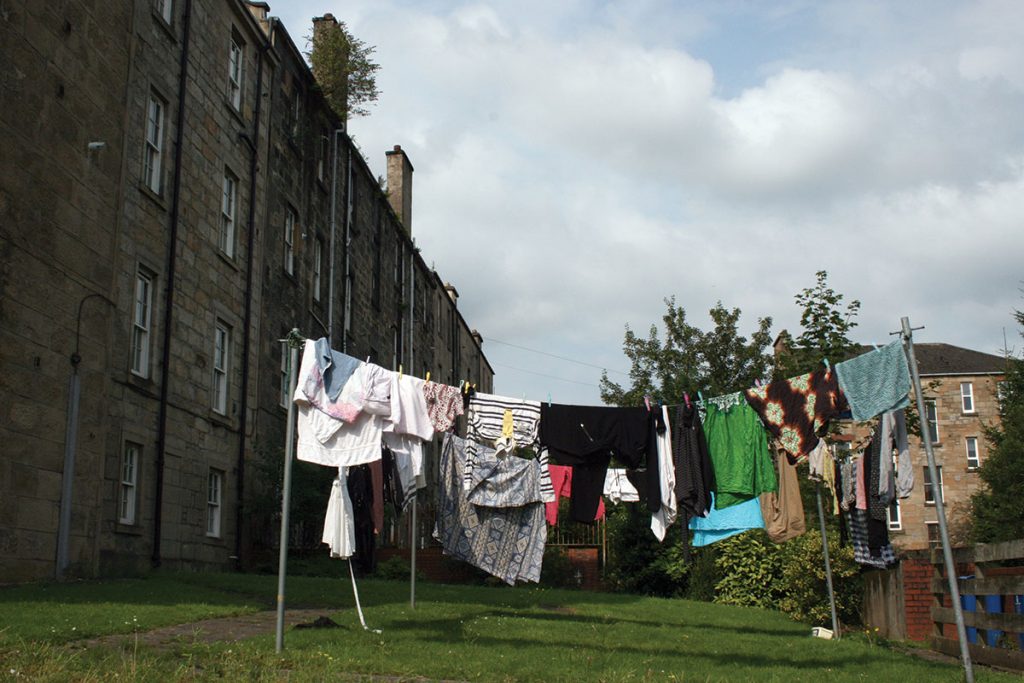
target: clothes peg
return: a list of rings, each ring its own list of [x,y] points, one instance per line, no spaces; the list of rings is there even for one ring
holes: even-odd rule
[[[549,391],[548,396],[548,406],[551,407],[552,403],[551,393]]]
[[[431,375],[430,371],[427,371],[426,374],[425,382],[429,382],[430,380]]]
[[[827,370],[830,370],[831,368],[830,364],[827,358],[825,358],[824,357],[823,362]]]
[[[370,363],[371,356],[368,355],[366,358],[365,362],[368,363]]]
[[[684,392],[684,400],[687,408],[691,408],[691,402],[688,393]]]
[[[698,392],[698,396],[699,400],[703,403],[704,402],[704,398],[702,394],[702,391],[699,390]]]
[[[648,411],[649,413],[651,409],[651,407],[650,399],[648,396],[644,396],[644,402]]]
[[[399,380],[401,380],[403,376],[403,368],[402,364],[399,365],[398,374]]]

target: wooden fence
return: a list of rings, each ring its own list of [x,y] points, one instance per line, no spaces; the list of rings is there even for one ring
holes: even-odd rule
[[[958,569],[958,583],[971,656],[978,663],[1024,670],[1024,539],[995,544],[980,544],[972,548],[954,550],[954,561]],[[961,655],[956,633],[955,618],[940,550],[934,550],[930,556],[934,570],[931,585],[934,598],[931,611],[933,625],[932,648],[954,656]]]

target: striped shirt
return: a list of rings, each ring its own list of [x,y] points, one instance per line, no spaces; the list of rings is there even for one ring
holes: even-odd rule
[[[541,492],[544,501],[554,500],[554,492],[547,465],[547,450],[538,451],[539,439],[540,402],[475,392],[470,400],[467,413],[467,442],[465,452],[465,465],[463,473],[463,485],[466,492],[471,489],[472,474],[480,444],[495,448],[499,456],[515,453],[526,455],[520,449],[529,449],[536,452],[542,469]],[[512,435],[502,434],[507,412],[512,416]]]

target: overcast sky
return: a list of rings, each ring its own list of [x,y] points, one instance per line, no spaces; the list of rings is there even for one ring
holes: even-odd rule
[[[598,404],[599,367],[622,380],[629,365],[621,350],[625,324],[642,333],[665,312],[664,297],[675,296],[693,322],[706,330],[715,301],[743,310],[741,331],[749,335],[759,317],[773,317],[773,333],[800,328],[794,294],[814,283],[816,271],[825,269],[835,290],[862,302],[856,341],[885,342],[904,315],[925,328],[914,337],[998,354],[1005,338],[1019,350],[1023,344],[1011,316],[1024,298],[1024,1],[946,2],[939,0],[877,2],[581,1],[436,2],[387,0],[301,1],[271,5],[301,48],[313,17],[330,11],[376,51],[382,95],[368,117],[352,121],[349,129],[377,174],[385,174],[384,151],[399,143],[414,163],[413,234],[427,262],[457,287],[465,320],[483,334],[498,393],[566,403]],[[579,361],[573,363],[516,347],[525,347]]]

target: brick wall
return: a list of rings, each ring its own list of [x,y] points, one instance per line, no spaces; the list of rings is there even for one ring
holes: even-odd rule
[[[903,599],[905,612],[906,638],[917,641],[928,640],[933,633],[934,627],[931,618],[931,608],[934,602],[934,597],[931,591],[931,581],[934,571],[927,552],[910,553],[903,558],[898,569],[902,574]]]

